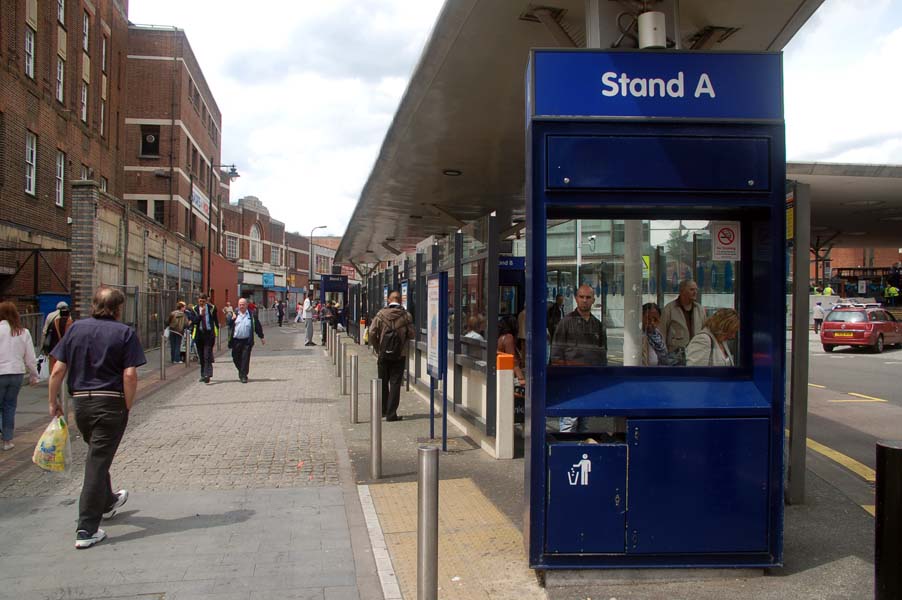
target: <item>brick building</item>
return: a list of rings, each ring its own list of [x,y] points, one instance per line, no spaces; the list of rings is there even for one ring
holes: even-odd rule
[[[119,197],[123,191],[118,150],[123,142],[120,121],[126,95],[122,78],[128,42],[127,2],[119,0],[59,0],[52,2],[33,0],[3,0],[0,24],[0,59],[5,67],[0,72],[0,247],[7,249],[0,252],[0,296],[16,298],[24,311],[36,309],[36,293],[68,294],[71,267],[68,252],[70,233],[70,204],[73,180],[95,179],[103,190]]]
[[[221,207],[229,203],[229,175],[221,163],[221,114],[183,30],[173,27],[129,25],[128,29],[127,86],[129,100],[125,111],[123,144],[124,198],[136,209],[185,239],[204,247],[204,272],[203,290],[227,290],[235,287],[235,272],[217,254],[217,249],[223,248],[220,233]],[[162,258],[169,263],[172,257]]]

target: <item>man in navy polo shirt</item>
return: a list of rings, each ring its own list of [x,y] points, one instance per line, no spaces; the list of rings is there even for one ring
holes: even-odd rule
[[[87,548],[103,540],[107,535],[99,526],[102,519],[112,518],[129,497],[126,489],[113,493],[109,470],[126,427],[137,388],[137,367],[147,363],[135,330],[119,321],[125,297],[118,289],[99,287],[93,297],[91,318],[75,321],[51,353],[56,360],[49,380],[49,411],[52,416],[62,416],[62,409],[57,398],[65,377],[75,403],[76,423],[88,447],[83,485],[79,505],[79,517],[75,544],[78,549]]]

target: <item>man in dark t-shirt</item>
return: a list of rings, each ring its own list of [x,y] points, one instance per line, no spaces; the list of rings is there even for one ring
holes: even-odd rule
[[[78,549],[87,548],[103,540],[107,535],[99,526],[102,519],[111,519],[128,498],[128,490],[112,491],[109,471],[127,424],[129,412],[135,398],[137,387],[137,367],[147,362],[135,331],[119,321],[125,297],[118,289],[99,287],[95,293],[92,303],[92,317],[73,322],[51,354],[56,360],[49,382],[49,411],[52,416],[61,416],[63,412],[57,397],[65,378],[75,402],[76,424],[88,446],[83,487],[79,503],[79,517],[75,544]]]

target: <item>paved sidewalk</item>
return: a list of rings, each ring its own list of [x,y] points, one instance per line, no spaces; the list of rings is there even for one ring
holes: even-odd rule
[[[52,475],[28,464],[0,475],[0,494],[4,508],[0,517],[0,597],[19,600],[108,598],[223,599],[279,598],[328,599],[381,598],[374,562],[335,407],[326,382],[330,372],[318,348],[303,348],[299,328],[267,328],[267,346],[255,346],[248,385],[239,384],[232,362],[224,356],[215,364],[213,384],[205,385],[188,376],[139,398],[111,473],[115,486],[129,488],[131,496],[122,513],[102,525],[110,537],[95,547],[77,552],[73,545],[85,444],[73,443],[76,465],[71,476]]]

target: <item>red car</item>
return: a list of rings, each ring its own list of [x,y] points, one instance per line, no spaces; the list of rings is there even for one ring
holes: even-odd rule
[[[887,345],[902,345],[902,322],[897,321],[893,315],[879,306],[871,305],[841,305],[836,307],[827,314],[820,331],[820,338],[825,352],[832,352],[835,347],[841,345],[870,347],[875,353],[881,353]]]

